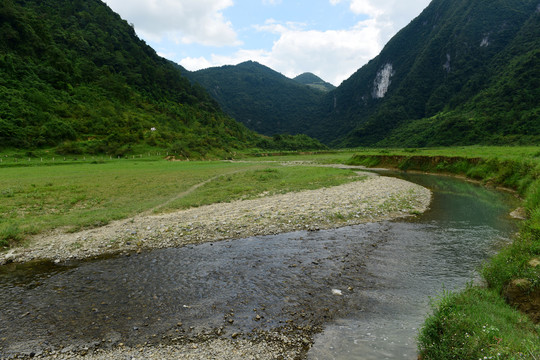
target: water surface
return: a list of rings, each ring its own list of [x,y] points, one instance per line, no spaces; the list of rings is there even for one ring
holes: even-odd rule
[[[443,289],[459,288],[472,279],[479,264],[507,240],[515,229],[508,216],[507,195],[451,178],[421,175],[409,179],[433,189],[434,199],[429,211],[415,220],[375,223],[317,232],[301,232],[236,240],[74,263],[11,265],[0,268],[0,357],[36,353],[53,349],[77,350],[96,347],[108,347],[120,344],[133,345],[164,341],[193,341],[202,336],[229,337],[236,333],[250,335],[260,331],[283,329],[309,333],[324,330],[315,337],[315,344],[307,356],[311,359],[414,359],[416,352],[415,335],[428,309],[428,299]]]

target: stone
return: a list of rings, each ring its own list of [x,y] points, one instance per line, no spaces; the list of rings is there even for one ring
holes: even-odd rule
[[[532,259],[529,263],[530,266],[534,268],[538,267],[539,265],[540,267],[540,259],[536,258],[534,259]]]

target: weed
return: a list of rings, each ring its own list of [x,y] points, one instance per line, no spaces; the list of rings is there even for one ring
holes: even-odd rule
[[[18,244],[23,241],[24,238],[23,233],[20,228],[17,224],[8,224],[7,226],[0,229],[0,247],[8,247],[14,244]]]
[[[2,196],[3,197],[9,198],[13,197],[15,192],[14,191],[12,188],[6,188],[8,189],[4,189],[0,192]]]
[[[528,354],[539,353],[540,348],[535,327],[526,316],[507,306],[503,299],[493,290],[477,288],[470,286],[461,293],[450,293],[446,292],[432,305],[434,309],[433,315],[427,318],[419,336],[419,348],[422,358],[426,360],[461,359],[535,359]],[[523,357],[514,357],[520,353]]]

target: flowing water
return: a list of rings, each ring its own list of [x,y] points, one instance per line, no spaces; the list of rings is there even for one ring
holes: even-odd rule
[[[410,174],[407,179],[431,188],[435,194],[431,209],[417,219],[367,224],[319,232],[301,232],[204,244],[177,249],[166,249],[89,261],[56,264],[46,263],[19,265],[13,264],[0,268],[0,358],[21,354],[38,354],[45,350],[77,350],[95,347],[109,347],[122,343],[133,346],[176,338],[192,341],[202,334],[226,337],[236,333],[245,335],[290,327],[310,334],[317,332],[314,345],[308,354],[308,359],[414,359],[416,352],[415,335],[429,309],[428,298],[446,289],[460,288],[473,278],[479,265],[511,236],[516,227],[508,217],[508,195],[451,178]]]

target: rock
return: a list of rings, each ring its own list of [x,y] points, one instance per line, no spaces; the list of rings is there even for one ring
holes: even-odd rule
[[[510,213],[510,216],[513,218],[522,220],[526,220],[527,218],[527,212],[525,208],[521,207],[519,207]]]
[[[534,268],[538,267],[539,265],[540,267],[540,259],[534,258],[536,259],[532,259],[529,263],[530,266]]]
[[[528,315],[536,324],[540,323],[540,288],[531,289],[533,285],[532,282],[526,279],[516,279],[505,287],[503,294],[508,303]]]

